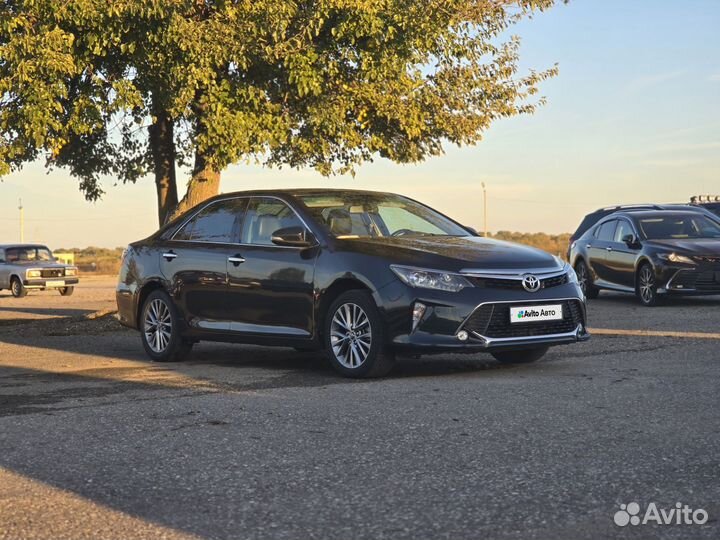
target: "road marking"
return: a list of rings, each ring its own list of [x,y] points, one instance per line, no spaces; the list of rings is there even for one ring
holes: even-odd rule
[[[680,338],[703,339],[716,339],[720,340],[720,333],[691,332],[643,330],[610,329],[602,328],[587,328],[591,334],[598,335],[636,336],[645,337],[671,337]]]

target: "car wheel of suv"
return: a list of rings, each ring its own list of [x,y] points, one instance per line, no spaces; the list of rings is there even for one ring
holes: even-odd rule
[[[643,305],[650,307],[655,306],[659,303],[659,297],[657,293],[657,285],[654,271],[651,265],[645,262],[640,268],[638,272],[636,289],[637,295]]]
[[[549,347],[539,347],[537,348],[512,350],[506,351],[493,352],[492,355],[496,360],[504,364],[514,364],[531,363],[536,361],[543,357],[548,351]]]
[[[66,287],[64,287],[59,289],[60,294],[63,296],[68,296],[72,295],[74,291],[74,287],[70,286]]]
[[[394,354],[386,348],[384,341],[384,328],[377,308],[370,294],[364,291],[349,291],[340,295],[331,305],[325,317],[324,338],[326,351],[333,368],[345,377],[362,378],[382,377],[392,369],[395,359]]]
[[[164,362],[180,361],[191,351],[193,343],[181,339],[178,313],[176,307],[167,293],[161,290],[151,292],[144,303],[141,312],[140,329],[143,346],[149,357],[155,361]]]
[[[10,289],[13,297],[18,298],[25,297],[27,294],[27,290],[23,285],[20,279],[14,276],[11,281],[11,285]]]
[[[575,269],[578,279],[578,283],[585,296],[590,299],[596,299],[599,294],[599,289],[594,286],[590,272],[585,262],[581,260],[576,265]]]

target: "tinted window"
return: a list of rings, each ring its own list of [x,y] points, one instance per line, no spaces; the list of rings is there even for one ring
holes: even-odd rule
[[[248,207],[242,233],[242,244],[273,245],[271,238],[273,233],[279,229],[297,226],[305,228],[302,222],[287,204],[277,199],[266,197],[253,197]]]
[[[622,220],[618,220],[618,224],[615,232],[614,241],[617,243],[623,243],[623,237],[629,234],[635,234],[629,222]]]
[[[54,259],[49,249],[45,247],[22,246],[20,247],[6,248],[6,262],[17,262],[40,261],[46,262],[53,261]]]
[[[618,220],[612,220],[602,224],[597,232],[596,236],[599,240],[604,241],[612,242],[614,237],[615,228]]]
[[[244,208],[247,203],[247,199],[231,199],[214,203],[204,209],[177,232],[173,239],[178,240],[221,243],[237,243],[244,216]]]
[[[0,263],[6,262],[5,261],[5,257],[4,250],[2,249],[0,249]]]

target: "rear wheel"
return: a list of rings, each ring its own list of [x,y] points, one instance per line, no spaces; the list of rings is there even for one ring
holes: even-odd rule
[[[11,281],[11,285],[10,289],[12,294],[15,298],[19,298],[27,296],[27,290],[23,285],[20,279],[14,276]]]
[[[590,299],[596,299],[599,294],[599,289],[594,286],[590,271],[586,263],[581,260],[576,265],[575,269],[578,279],[578,283],[585,296]]]
[[[495,359],[500,362],[506,364],[513,364],[532,363],[542,358],[548,351],[549,347],[537,347],[539,348],[523,349],[494,352],[492,354]]]
[[[384,341],[384,326],[376,306],[370,294],[364,291],[349,291],[340,295],[331,305],[325,317],[324,339],[327,355],[334,369],[345,377],[362,378],[382,377],[392,369],[395,359],[394,354],[386,348]]]
[[[68,296],[72,295],[74,291],[74,287],[70,286],[60,288],[59,291],[62,296]]]
[[[636,293],[642,304],[649,307],[656,306],[659,302],[659,297],[657,293],[657,284],[654,271],[651,265],[645,262],[640,268],[638,272],[637,278]]]
[[[177,309],[169,295],[165,291],[155,290],[147,297],[141,311],[142,316],[140,323],[141,337],[144,349],[150,358],[159,362],[181,361],[191,350],[193,343],[184,340],[180,334],[179,318]]]

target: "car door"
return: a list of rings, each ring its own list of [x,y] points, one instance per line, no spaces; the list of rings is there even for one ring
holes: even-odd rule
[[[595,228],[594,233],[590,238],[586,245],[588,257],[588,264],[593,271],[597,278],[606,281],[610,281],[610,273],[607,264],[607,258],[608,252],[612,249],[611,246],[614,236],[617,220],[613,219],[601,223]]]
[[[610,246],[607,257],[608,280],[613,283],[623,287],[634,288],[635,272],[635,264],[639,248],[634,246],[630,247],[621,239],[630,234],[636,235],[631,223],[626,218],[621,218],[617,220],[613,241]]]
[[[214,202],[205,207],[188,220],[169,240],[161,244],[160,263],[161,271],[170,284],[170,290],[189,327],[197,330],[225,332],[229,331],[233,313],[233,306],[228,296],[227,273],[228,260],[234,258],[239,252],[238,242],[248,198],[234,198]]]
[[[317,247],[307,248],[280,246],[273,244],[271,238],[273,233],[279,229],[294,226],[307,227],[290,206],[279,198],[258,196],[250,199],[242,229],[240,259],[228,262],[228,275],[229,297],[232,304],[232,321],[230,327],[234,332],[264,335],[280,335],[302,337],[309,337],[313,334],[314,278],[315,262],[319,251]]]
[[[0,248],[0,289],[8,289],[10,285],[9,280],[9,269],[7,264],[5,260],[5,253],[3,248]]]

